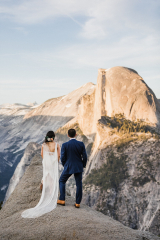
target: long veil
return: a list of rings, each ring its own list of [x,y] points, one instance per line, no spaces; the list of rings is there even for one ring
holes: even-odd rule
[[[58,192],[59,188],[58,179],[59,178],[58,173],[58,163],[57,146],[57,142],[55,145],[55,150],[54,152],[50,152],[48,147],[47,144],[43,144],[43,188],[41,197],[39,203],[33,208],[28,209],[23,212],[22,212],[21,216],[24,218],[35,218],[40,216],[53,210],[57,206]]]

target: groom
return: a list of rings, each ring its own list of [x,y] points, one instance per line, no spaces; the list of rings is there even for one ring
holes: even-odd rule
[[[85,148],[84,143],[76,140],[75,138],[77,135],[75,129],[69,129],[68,132],[68,136],[70,139],[69,141],[63,144],[62,143],[61,156],[61,160],[62,164],[64,167],[64,169],[59,180],[60,190],[60,196],[58,202],[57,200],[57,204],[65,206],[65,186],[66,182],[73,173],[74,175],[77,189],[76,190],[76,200],[75,207],[78,208],[80,207],[80,203],[82,198],[82,176],[83,168],[86,167],[87,160],[87,156]]]

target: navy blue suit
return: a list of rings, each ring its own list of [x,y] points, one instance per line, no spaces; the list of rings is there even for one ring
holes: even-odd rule
[[[62,173],[59,181],[60,187],[60,200],[65,200],[65,184],[69,177],[73,174],[74,174],[77,189],[76,194],[76,203],[79,204],[80,204],[82,197],[82,175],[83,169],[86,165],[87,161],[87,156],[85,148],[84,143],[76,140],[77,139],[70,139],[69,141],[63,144],[62,143],[61,154],[61,160],[62,164],[64,167],[64,169]]]

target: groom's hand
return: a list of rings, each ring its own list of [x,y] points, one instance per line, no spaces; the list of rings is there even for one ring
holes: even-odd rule
[[[83,163],[83,168],[86,168],[86,164]]]
[[[66,159],[66,150],[64,144],[62,144],[61,153],[61,160],[63,167],[65,165]]]
[[[83,168],[87,167],[86,166],[87,160],[87,155],[84,143],[83,144],[82,156],[83,162]]]

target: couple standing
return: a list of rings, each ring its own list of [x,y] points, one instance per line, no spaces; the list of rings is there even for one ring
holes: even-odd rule
[[[77,189],[76,190],[76,200],[75,207],[79,209],[82,196],[82,175],[83,169],[86,165],[87,161],[87,156],[85,148],[84,143],[76,140],[76,133],[75,129],[68,129],[68,136],[70,140],[62,145],[61,154],[61,161],[64,168],[59,180],[58,168],[58,162],[60,159],[60,146],[54,141],[55,135],[53,131],[48,132],[45,138],[45,142],[42,144],[41,155],[43,159],[42,163],[43,165],[43,180],[42,178],[43,185],[42,194],[39,203],[33,208],[25,210],[21,215],[24,218],[35,218],[40,216],[51,211],[56,208],[57,204],[65,206],[65,186],[66,182],[73,173],[74,175]],[[58,191],[60,187],[60,196],[58,201]],[[60,181],[58,185],[58,180]]]

